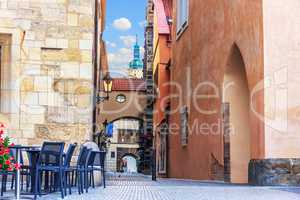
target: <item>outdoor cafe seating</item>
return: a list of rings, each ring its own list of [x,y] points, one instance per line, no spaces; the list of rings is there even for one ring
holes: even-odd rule
[[[20,166],[20,168],[12,170],[0,170],[1,184],[1,196],[11,195],[12,191],[8,191],[7,185],[9,184],[10,189],[15,191],[14,193],[17,200],[24,195],[32,195],[35,199],[41,196],[59,191],[62,199],[67,195],[72,195],[72,188],[77,190],[80,195],[88,192],[90,187],[95,187],[95,171],[101,171],[102,178],[101,183],[105,188],[105,174],[104,163],[106,152],[104,151],[94,150],[86,146],[82,145],[80,147],[76,144],[69,144],[65,152],[65,142],[44,142],[41,147],[26,146],[16,145],[9,148],[12,162]],[[78,156],[74,156],[77,148],[79,148],[79,152]],[[28,162],[25,164],[24,158],[26,155]]]

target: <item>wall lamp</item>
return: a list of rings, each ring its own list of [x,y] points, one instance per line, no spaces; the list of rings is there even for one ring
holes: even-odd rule
[[[113,81],[109,73],[108,73],[103,77],[102,81],[103,82],[103,86],[104,94],[105,92],[106,96],[100,96],[98,93],[97,99],[97,103],[99,103],[109,100],[109,93],[113,92],[112,91]]]

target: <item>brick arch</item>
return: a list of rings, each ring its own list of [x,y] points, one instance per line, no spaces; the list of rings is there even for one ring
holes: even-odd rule
[[[122,156],[120,157],[123,158],[127,156],[129,156],[133,157],[138,160],[139,158],[140,157],[136,154],[130,153],[126,153]]]
[[[123,117],[119,117],[110,121],[109,123],[114,123],[112,122],[118,121],[124,119],[131,119],[136,120],[141,122],[139,123],[143,123],[143,119],[138,117],[132,116],[121,116]]]

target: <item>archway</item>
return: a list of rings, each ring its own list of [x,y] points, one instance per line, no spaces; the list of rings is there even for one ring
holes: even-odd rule
[[[142,172],[141,160],[140,153],[141,144],[140,142],[143,135],[142,132],[143,120],[135,117],[131,117],[125,116],[127,117],[121,117],[113,120],[109,122],[110,126],[110,132],[109,137],[110,144],[108,148],[109,156],[107,157],[108,169],[109,171],[120,172],[132,172],[130,173]]]
[[[225,69],[223,85],[223,121],[225,125],[224,128],[224,162],[225,170],[230,174],[225,174],[225,179],[234,183],[248,183],[248,166],[250,159],[250,135],[251,131],[249,115],[249,91],[245,65],[243,58],[239,49],[235,44],[232,49]]]
[[[133,155],[129,154],[127,154],[122,157],[123,168],[123,172],[128,173],[136,173],[138,172],[137,167],[137,157]]]

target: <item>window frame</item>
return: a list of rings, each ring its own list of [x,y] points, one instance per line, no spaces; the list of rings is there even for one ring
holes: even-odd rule
[[[177,0],[177,6],[176,25],[176,40],[178,40],[183,33],[184,33],[187,28],[189,24],[189,0]],[[181,3],[182,1],[186,1],[186,18],[184,22],[181,22],[182,18],[182,10]]]
[[[126,102],[127,100],[127,99],[126,95],[122,94],[118,94],[115,99],[116,99],[116,102],[120,104],[122,104]],[[123,101],[119,101],[118,97],[119,98],[120,97],[124,97]]]
[[[111,151],[111,155],[109,156],[113,159],[116,158],[116,152],[115,151]]]

